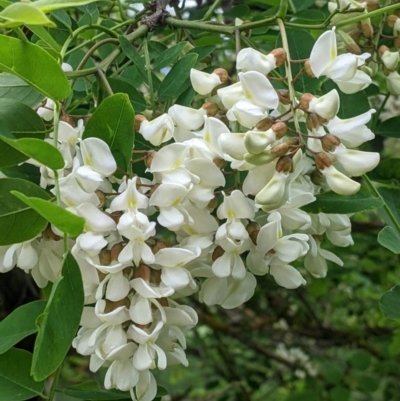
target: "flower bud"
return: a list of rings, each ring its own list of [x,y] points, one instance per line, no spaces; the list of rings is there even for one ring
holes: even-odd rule
[[[169,306],[169,302],[168,298],[164,297],[160,298],[159,298],[158,302],[159,300],[159,302],[162,307],[167,307]]]
[[[144,115],[138,114],[136,116],[135,114],[134,124],[135,132],[139,132],[140,128],[141,125],[143,121],[148,121],[148,120]]]
[[[270,54],[272,54],[275,58],[276,62],[276,67],[278,67],[282,65],[286,62],[286,53],[284,49],[282,48],[277,48],[273,50],[272,50]]]
[[[75,123],[73,118],[69,115],[63,111],[60,117],[60,121],[63,121],[69,124],[70,126],[75,127]]]
[[[274,123],[275,122],[271,119],[269,118],[265,118],[261,120],[260,120],[255,126],[256,129],[262,131],[266,131],[270,128],[271,128]]]
[[[277,90],[277,92],[279,99],[282,104],[287,105],[291,104],[290,96],[290,92],[289,91],[284,89],[279,89],[281,90]]]
[[[207,206],[208,209],[212,209],[212,210],[216,208],[217,206],[218,208],[218,200],[215,196],[214,198],[212,198],[209,202]]]
[[[378,49],[378,53],[381,58],[382,56],[385,52],[389,52],[390,50],[387,46],[383,45],[381,45]]]
[[[148,283],[150,282],[152,272],[150,267],[147,265],[143,263],[140,263],[139,267],[136,268],[133,275],[134,278],[141,278]]]
[[[61,237],[57,235],[52,231],[51,224],[48,224],[45,229],[42,233],[42,237],[46,239],[50,239],[55,241],[59,241],[61,238]]]
[[[316,129],[321,126],[321,124],[317,114],[313,113],[309,113],[307,116],[306,121],[306,126],[309,131]]]
[[[305,93],[301,96],[300,101],[300,108],[306,112],[308,112],[310,103],[315,97],[315,96],[310,93]]]
[[[311,63],[309,59],[307,59],[304,63],[304,71],[309,77],[314,78],[315,76],[313,72],[311,67]]]
[[[219,109],[216,103],[212,102],[205,102],[202,106],[202,108],[206,110],[207,114],[208,115],[206,116],[213,117],[218,113]]]
[[[374,11],[380,8],[378,0],[367,0],[366,3],[366,7],[368,12]]]
[[[212,254],[212,260],[213,262],[222,256],[225,252],[225,251],[221,246],[217,246],[214,250]]]
[[[101,265],[106,266],[110,265],[111,261],[111,251],[106,249],[103,249],[99,254],[99,261]]]
[[[157,241],[155,245],[151,248],[154,255],[155,254],[160,250],[163,249],[168,248],[170,247],[169,243],[165,241]]]
[[[394,40],[394,46],[398,51],[400,48],[400,36],[397,36]]]
[[[293,163],[291,157],[287,156],[284,156],[279,159],[276,165],[275,169],[277,172],[281,172],[288,173],[293,171]]]
[[[327,134],[321,138],[321,143],[322,147],[326,152],[330,152],[334,150],[341,143],[339,138],[331,134]]]
[[[124,247],[122,244],[123,243],[116,243],[111,249],[110,254],[110,258],[111,262],[113,261],[117,261],[120,253]]]
[[[387,87],[389,92],[394,95],[400,95],[400,75],[396,72],[398,71],[392,71],[394,72],[390,72],[387,77]]]
[[[219,78],[221,83],[224,83],[229,80],[229,75],[226,69],[222,68],[218,68],[213,71],[213,74],[216,74]]]
[[[359,44],[361,39],[361,33],[357,30],[355,30],[351,32],[350,31],[349,35],[356,44]]]
[[[387,25],[391,28],[394,28],[395,24],[398,19],[399,18],[395,15],[389,15],[386,20]]]
[[[286,135],[287,131],[287,127],[286,123],[282,122],[276,122],[271,128],[274,132],[277,140],[281,139],[282,137]]]
[[[315,158],[315,163],[316,167],[320,170],[324,170],[323,169],[331,166],[332,165],[332,161],[330,157],[325,153],[321,153],[318,153]]]
[[[368,39],[372,39],[374,33],[373,28],[368,18],[368,22],[364,21],[361,22],[361,29],[364,37]]]
[[[260,229],[260,224],[254,221],[252,221],[246,225],[246,230],[250,236],[253,232],[255,232],[256,230],[257,234]]]
[[[214,157],[213,162],[219,169],[222,169],[226,167],[227,163],[225,160],[219,158],[215,158]]]
[[[394,52],[386,51],[381,55],[381,59],[384,64],[384,65],[390,72],[396,70],[397,66],[399,62],[399,53],[398,51]],[[383,46],[378,50],[380,51]]]
[[[257,238],[260,230],[254,230],[254,232],[253,230],[249,236],[254,245],[257,245]]]

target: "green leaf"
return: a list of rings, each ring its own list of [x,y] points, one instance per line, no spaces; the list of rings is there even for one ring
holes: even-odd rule
[[[38,329],[38,334],[35,342],[31,372],[35,380],[39,381],[45,379],[57,369],[63,361],[70,347],[78,329],[84,302],[84,296],[82,279],[80,269],[75,259],[70,252],[65,255],[62,271],[62,275],[53,285],[51,293],[45,309],[42,315],[37,319]]]
[[[206,46],[199,46],[192,49],[188,52],[188,54],[192,54],[193,53],[198,55],[198,61],[200,61],[200,62],[206,57],[210,55],[216,48],[217,47],[213,45],[210,45]]]
[[[4,73],[0,73],[0,98],[4,98],[11,99],[18,101],[32,108],[40,104],[44,97],[44,96],[32,88],[24,81],[18,77],[10,74]]]
[[[233,18],[242,18],[246,16],[250,11],[250,10],[249,6],[243,4],[241,5],[237,5],[233,7],[228,11],[224,12],[224,17]]]
[[[315,391],[302,391],[302,392],[295,394],[291,395],[284,400],[286,401],[318,401],[320,400],[320,396],[319,392]]]
[[[107,401],[116,400],[131,399],[130,394],[119,391],[113,390],[105,390],[101,388],[99,383],[94,381],[88,381],[80,384],[69,387],[63,390],[63,393],[71,397],[84,400]]]
[[[134,62],[136,68],[143,81],[147,83],[148,81],[144,58],[140,56],[135,47],[124,36],[119,36],[119,40],[121,48],[123,52],[130,60]]]
[[[46,191],[31,182],[16,178],[2,178],[0,182],[0,246],[5,245],[10,245],[27,241],[35,237],[44,230],[47,224],[46,220],[40,216],[37,212],[26,206],[27,205],[14,197],[9,191],[16,190],[28,196],[34,196],[43,199],[51,199]]]
[[[400,117],[394,117],[379,123],[375,131],[376,134],[386,137],[400,138]]]
[[[44,387],[44,381],[35,381],[30,376],[29,372],[32,359],[32,355],[28,351],[13,348],[0,356],[0,397],[1,401],[18,401],[27,400],[41,394]]]
[[[388,183],[392,182],[393,183],[400,183],[400,158],[391,158],[381,161],[375,169],[368,173],[368,177],[373,181],[376,181]]]
[[[106,98],[95,111],[87,124],[83,135],[83,139],[91,137],[97,137],[106,142],[109,146],[118,166],[125,171],[129,170],[134,140],[134,112],[131,103],[127,94],[118,93]]]
[[[0,99],[0,132],[8,131],[16,138],[31,137],[43,139],[45,134],[45,127],[43,122],[36,112],[26,105],[22,103],[9,99]],[[29,157],[15,149],[11,146],[0,140],[0,168],[3,167],[14,166],[28,159]]]
[[[362,390],[367,393],[371,393],[376,391],[377,390],[379,386],[379,382],[377,378],[371,375],[359,374],[354,376],[356,376],[356,378],[357,386]],[[371,398],[374,399],[374,397]]]
[[[47,302],[39,300],[21,306],[15,310],[3,320],[0,323],[0,355],[7,351],[21,340],[30,335],[37,332],[37,328],[35,324],[35,320],[44,309]]]
[[[20,2],[14,3],[5,8],[0,14],[0,18],[5,20],[8,22],[0,22],[0,27],[5,28],[14,28],[23,25],[42,25],[52,27],[56,27],[56,25],[50,20],[45,15],[41,10],[36,8],[32,5],[27,3]]]
[[[12,139],[0,134],[0,140],[4,142],[15,149],[38,162],[48,167],[53,170],[58,170],[63,168],[65,164],[63,157],[58,149],[49,143],[44,141],[40,139],[30,138]]]
[[[309,58],[311,50],[315,42],[311,35],[307,31],[299,29],[287,29],[287,36],[290,52],[290,58],[293,60],[305,59]],[[307,74],[302,74],[297,80],[294,85],[296,90],[304,93],[307,92],[314,93],[319,85],[318,79],[309,77]],[[303,67],[302,63],[296,63],[291,66],[293,77],[295,77]],[[282,47],[282,40],[281,35],[278,35],[276,43],[276,47]],[[285,77],[285,69],[283,65],[279,70],[281,75]]]
[[[350,392],[347,388],[340,386],[336,386],[329,391],[330,399],[332,401],[349,401],[351,393]]]
[[[400,284],[398,284],[385,293],[380,299],[380,308],[383,314],[388,318],[396,320],[400,320]]]
[[[48,12],[61,9],[80,6],[96,2],[101,0],[39,0],[33,2],[32,5],[44,12]]]
[[[383,206],[382,200],[371,196],[368,191],[362,188],[357,194],[347,196],[339,195],[331,191],[316,196],[316,201],[301,208],[308,213],[336,213],[339,211],[343,214],[360,212],[379,208]]]
[[[357,369],[362,371],[367,369],[370,365],[371,361],[371,356],[367,351],[361,350],[356,352],[354,352],[349,361],[353,368]]]
[[[18,76],[29,84],[40,93],[54,100],[60,100],[68,97],[71,91],[70,86],[66,77],[60,66],[54,58],[47,52],[37,45],[4,35],[0,35],[0,70]]]
[[[79,235],[83,230],[85,223],[85,219],[72,213],[65,209],[51,202],[38,198],[32,197],[28,197],[17,191],[11,191],[11,193],[34,210],[48,221],[56,226],[60,230],[74,237]]]
[[[37,36],[41,39],[55,51],[59,53],[61,49],[61,45],[54,39],[46,29],[42,26],[27,25],[27,28],[31,31]]]
[[[154,63],[154,69],[159,70],[173,63],[185,47],[187,44],[187,42],[181,42],[172,47],[168,48],[157,57]]]
[[[326,362],[322,365],[321,370],[321,372],[326,381],[332,384],[337,384],[343,380],[344,374],[343,369],[336,363],[332,361],[328,362]]]
[[[383,246],[388,249],[392,252],[396,254],[400,254],[400,235],[398,231],[391,226],[387,226],[381,230],[378,235],[378,242]]]
[[[187,54],[174,65],[162,82],[158,92],[158,98],[160,102],[163,102],[177,96],[181,93],[181,89],[183,85],[189,76],[190,72],[190,69],[194,67],[197,61],[198,56],[195,54]]]

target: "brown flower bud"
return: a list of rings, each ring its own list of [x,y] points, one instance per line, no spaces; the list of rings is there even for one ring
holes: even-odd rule
[[[277,162],[275,169],[278,172],[289,172],[293,171],[293,167],[292,158],[289,156],[282,156]]]
[[[250,233],[250,238],[254,245],[257,245],[257,241],[258,235],[260,230],[254,230],[254,231]]]
[[[99,254],[99,261],[101,265],[106,266],[110,265],[111,261],[111,251],[106,249],[103,249]]]
[[[254,221],[249,223],[246,226],[246,230],[250,236],[253,233],[251,232],[257,231],[257,233],[260,229],[260,224]]]
[[[212,261],[214,261],[218,259],[220,257],[225,253],[225,251],[221,246],[217,246],[214,250],[212,254]]]
[[[271,154],[275,156],[275,157],[279,157],[283,156],[287,153],[289,149],[289,144],[286,142],[282,142],[284,143],[281,143],[272,147],[271,150]]]
[[[212,102],[205,102],[202,106],[202,108],[206,110],[207,114],[208,115],[206,116],[213,117],[218,113],[219,109],[216,103]]]
[[[148,283],[150,282],[152,272],[151,268],[147,265],[143,263],[140,263],[139,267],[135,269],[133,276],[133,278],[141,278]]]
[[[396,15],[389,15],[386,20],[387,25],[391,28],[394,28],[394,26],[398,18]]]
[[[272,49],[271,54],[274,55],[276,62],[276,66],[278,67],[282,65],[286,62],[286,51],[282,48],[277,48],[273,50]]]
[[[107,215],[112,218],[116,224],[118,224],[121,216],[122,216],[123,212],[121,211],[115,211],[117,212],[113,212]]]
[[[282,138],[282,137],[286,135],[287,131],[287,125],[283,122],[278,122],[273,125],[272,125],[271,129],[275,132],[276,138],[277,140]]]
[[[163,249],[171,247],[170,246],[168,242],[164,241],[157,241],[157,243],[152,247],[152,251],[155,255],[159,250]]]
[[[157,153],[153,150],[150,150],[144,160],[144,163],[147,168],[150,168],[153,160],[156,154]]]
[[[254,126],[259,130],[262,131],[266,131],[270,128],[271,128],[274,123],[275,122],[271,119],[269,118],[265,118],[261,120]]]
[[[372,23],[366,22],[368,23],[363,22],[365,23],[361,23],[361,29],[364,37],[368,39],[372,39],[374,33],[373,28],[371,24]]]
[[[214,157],[213,162],[219,169],[224,169],[222,168],[226,167],[227,163],[225,160],[219,158],[215,158]]]
[[[56,234],[52,231],[51,224],[48,224],[45,229],[42,233],[42,237],[46,239],[57,241],[58,241],[62,238]]]
[[[304,63],[304,72],[309,76],[313,78],[315,77],[315,76],[312,70],[310,61],[308,58]]]
[[[169,306],[169,302],[168,298],[164,297],[163,297],[158,300],[161,306],[163,307],[167,307]]]
[[[134,124],[135,133],[136,132],[138,132],[143,121],[148,121],[148,120],[144,115],[138,114],[139,115],[135,115]]]
[[[314,169],[310,176],[311,181],[316,185],[322,185],[324,181],[324,178],[319,169]]]
[[[227,71],[223,68],[217,68],[212,72],[219,76],[221,83],[225,83],[229,78],[229,75]]]
[[[353,44],[349,44],[346,46],[346,50],[350,53],[357,55],[359,55],[361,54],[361,50],[357,43],[351,43]]]
[[[310,93],[305,93],[301,96],[300,101],[300,108],[305,111],[308,112],[309,108],[309,105],[311,101],[314,97],[315,96]]]
[[[277,92],[280,102],[285,105],[289,105],[291,102],[290,97],[290,93],[289,91],[284,89],[279,89],[281,90],[277,90]]]
[[[339,138],[334,135],[330,134],[326,134],[325,136],[321,137],[321,145],[323,149],[327,152],[334,151],[337,146],[340,145],[341,142]]]
[[[379,58],[380,57],[384,56],[383,55],[386,51],[390,51],[390,50],[387,46],[383,45],[381,45],[378,49]]]
[[[317,129],[321,124],[319,120],[318,115],[314,113],[310,113],[307,115],[306,122],[306,126],[308,130],[312,131],[313,129]]]
[[[374,11],[380,8],[379,3],[377,0],[367,0],[366,3],[366,7],[368,12]]]
[[[124,246],[123,247],[122,243],[116,243],[111,249],[110,253],[110,257],[111,261],[117,261],[118,259],[118,257]]]
[[[67,123],[73,127],[75,127],[75,123],[73,118],[71,116],[64,112],[63,111],[60,117],[60,121],[63,121]]]
[[[322,153],[318,153],[315,158],[315,163],[316,167],[320,170],[324,170],[326,168],[331,166],[332,164],[332,162],[329,156],[325,153],[321,152]]]

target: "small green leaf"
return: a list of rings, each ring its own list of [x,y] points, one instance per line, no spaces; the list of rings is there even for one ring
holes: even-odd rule
[[[59,53],[61,49],[61,45],[52,37],[48,31],[47,29],[42,26],[27,25],[27,28],[31,31],[37,36],[41,39],[55,51]]]
[[[44,12],[46,13],[52,11],[71,7],[75,7],[85,5],[87,4],[96,2],[101,0],[39,0],[33,2],[32,5]]]
[[[40,139],[43,139],[45,134],[45,127],[42,120],[34,110],[26,105],[17,101],[9,99],[0,99],[0,133],[10,136],[8,133],[12,134],[15,138],[32,137]],[[0,167],[7,167],[17,165],[29,158],[29,157],[15,149],[11,146],[0,140]]]
[[[193,53],[198,55],[198,61],[200,61],[200,62],[206,57],[210,55],[216,48],[217,47],[213,45],[210,45],[206,46],[199,46],[192,49],[187,53],[189,54]]]
[[[337,384],[343,380],[344,374],[343,369],[336,363],[332,361],[328,362],[326,362],[322,365],[321,370],[321,372],[326,381],[333,384]]]
[[[130,60],[134,62],[136,68],[143,81],[147,83],[148,81],[144,58],[140,56],[135,47],[124,36],[120,36],[119,39],[120,45],[123,52]]]
[[[130,394],[115,390],[105,390],[101,388],[99,383],[94,381],[89,381],[87,382],[81,383],[67,388],[63,390],[63,393],[70,397],[83,400],[100,401],[122,400],[127,399],[131,400]]]
[[[24,203],[17,199],[9,192],[13,190],[17,190],[27,196],[34,196],[43,199],[51,199],[46,191],[31,182],[16,178],[2,178],[0,182],[0,246],[5,245],[10,245],[27,241],[35,237],[44,230],[48,222],[35,211],[30,208]]]
[[[376,134],[386,137],[400,138],[400,117],[393,117],[378,124],[378,125],[375,131]]]
[[[377,390],[379,386],[379,382],[377,378],[371,375],[362,374],[358,374],[356,375],[355,375],[357,386],[360,389],[368,394],[369,394],[376,391]]]
[[[43,100],[44,96],[32,88],[24,81],[18,77],[10,74],[4,73],[0,73],[0,98],[12,99],[20,102],[32,108],[39,105],[42,100]]]
[[[1,401],[21,401],[30,399],[41,394],[44,387],[44,381],[34,381],[29,372],[32,359],[32,355],[28,351],[12,348],[0,356],[0,397]]]
[[[71,91],[70,86],[66,77],[60,66],[57,62],[50,54],[40,47],[32,43],[26,42],[19,39],[4,35],[0,35],[0,70],[18,76],[29,84],[40,93],[54,100],[60,100],[68,97]]]
[[[198,56],[195,54],[187,54],[174,65],[162,82],[160,87],[158,91],[158,97],[159,101],[163,102],[172,98],[179,96],[182,91],[182,87],[185,82],[189,76],[190,69],[194,67],[197,61]]]
[[[330,399],[332,401],[349,401],[350,399],[350,394],[351,396],[350,390],[342,386],[336,386],[329,391]]]
[[[347,196],[339,195],[331,191],[316,196],[316,201],[301,208],[308,213],[336,213],[340,210],[341,214],[353,213],[376,209],[382,207],[383,203],[381,199],[379,198],[372,197],[367,190],[361,189],[357,194]]]
[[[10,5],[0,12],[0,18],[5,20],[8,22],[0,22],[0,27],[5,28],[14,28],[23,25],[42,25],[52,27],[56,27],[56,25],[50,20],[45,15],[41,10],[36,8],[32,5],[27,3],[19,2]]]
[[[32,138],[10,139],[3,135],[0,135],[0,139],[12,147],[20,152],[42,164],[54,170],[62,169],[65,164],[63,157],[58,149],[53,146],[49,143],[44,141],[44,140]]]
[[[356,352],[351,356],[351,357],[349,361],[353,368],[355,368],[362,371],[367,369],[369,366],[371,362],[371,356],[367,351],[361,350]]]
[[[378,242],[383,246],[390,250],[392,252],[396,254],[400,254],[400,235],[398,231],[391,226],[387,226],[381,230],[378,235]]]
[[[35,320],[44,309],[47,302],[39,300],[21,306],[15,310],[3,320],[0,323],[0,355],[7,351],[21,340],[30,335],[37,332],[37,328],[35,324]]]
[[[84,296],[82,279],[80,269],[76,261],[71,253],[67,253],[64,260],[62,271],[62,276],[53,284],[52,291],[43,314],[39,316],[37,322],[39,331],[35,342],[31,372],[35,380],[39,381],[45,379],[57,369],[63,361],[70,347],[78,329],[84,302]]]
[[[11,193],[34,210],[48,221],[56,226],[60,230],[74,237],[79,235],[83,230],[85,223],[85,219],[72,213],[53,203],[39,198],[32,197],[28,197],[17,191],[11,191]]]
[[[387,318],[396,320],[400,320],[400,283],[384,294],[380,299],[380,308],[382,312]]]
[[[89,120],[85,128],[83,139],[91,137],[96,137],[101,139],[109,145],[112,153],[117,163],[117,166],[125,171],[129,170],[134,140],[134,112],[129,98],[127,94],[119,93],[106,98],[95,111]]]
[[[185,47],[187,44],[187,42],[181,42],[172,47],[168,48],[159,55],[156,59],[154,63],[154,69],[159,70],[173,63]]]

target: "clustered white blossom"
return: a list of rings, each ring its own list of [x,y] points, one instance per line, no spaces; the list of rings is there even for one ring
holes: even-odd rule
[[[83,234],[68,240],[82,273],[86,302],[79,331],[73,343],[78,353],[90,356],[90,369],[94,372],[103,366],[107,367],[104,384],[107,389],[114,388],[130,392],[133,400],[151,401],[158,390],[152,371],[176,363],[187,366],[185,332],[197,324],[197,314],[191,307],[178,304],[177,299],[198,292],[200,301],[208,305],[220,305],[224,308],[237,308],[253,296],[257,282],[255,276],[270,274],[278,285],[290,289],[306,284],[305,271],[297,262],[301,258],[306,270],[314,277],[326,277],[328,260],[342,266],[342,261],[322,246],[324,238],[336,246],[345,247],[352,244],[350,216],[339,214],[307,214],[302,207],[316,200],[315,196],[329,189],[344,196],[356,193],[361,185],[352,179],[374,168],[379,160],[378,154],[353,149],[375,136],[366,126],[374,110],[346,120],[336,117],[340,106],[338,92],[334,90],[320,97],[309,94],[301,95],[294,117],[283,92],[275,89],[267,75],[286,61],[284,49],[276,49],[266,56],[253,49],[244,49],[237,55],[238,81],[227,86],[228,78],[220,69],[212,74],[191,70],[192,84],[205,101],[203,108],[195,109],[174,104],[166,113],[150,121],[142,116],[137,117],[138,130],[144,138],[159,149],[148,153],[147,164],[152,180],[134,174],[118,180],[114,175],[117,166],[108,145],[98,138],[81,139],[85,128],[80,120],[76,127],[62,120],[59,127],[58,147],[65,160],[65,167],[59,171],[61,200],[64,207],[86,220]],[[5,272],[17,266],[31,274],[40,288],[56,279],[62,264],[63,249],[60,230],[49,226],[41,236],[25,243],[0,248],[0,271]],[[315,76],[325,75],[333,79],[347,94],[363,89],[371,80],[359,68],[368,56],[337,55],[335,31],[328,31],[318,39],[311,53],[310,66]],[[55,184],[51,170],[41,166],[41,187],[48,188]],[[307,132],[300,134],[288,126],[293,117],[306,124]],[[167,231],[175,241],[171,244],[162,239]],[[233,188],[226,185],[229,176]]]

